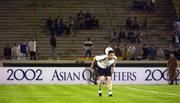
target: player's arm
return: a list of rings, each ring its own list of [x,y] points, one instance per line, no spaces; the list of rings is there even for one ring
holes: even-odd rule
[[[96,58],[94,56],[92,63],[90,67],[92,69],[94,69],[95,61],[96,63]]]
[[[112,71],[114,72],[115,71],[116,61],[117,63],[116,59],[112,66]]]

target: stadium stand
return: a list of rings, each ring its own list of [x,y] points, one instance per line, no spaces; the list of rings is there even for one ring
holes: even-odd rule
[[[75,15],[81,10],[86,11],[88,10],[99,19],[99,23],[101,27],[100,30],[80,30],[76,37],[61,36],[57,37],[57,53],[60,59],[72,59],[84,56],[83,44],[87,37],[90,37],[94,44],[94,47],[92,53],[93,55],[97,55],[103,53],[103,49],[105,45],[108,41],[108,32],[114,27],[118,28],[118,30],[125,25],[125,20],[128,16],[133,17],[137,17],[141,23],[145,17],[149,17],[148,33],[145,34],[143,39],[142,44],[148,44],[149,45],[154,44],[156,47],[167,48],[168,45],[171,44],[172,25],[176,18],[175,10],[173,4],[171,0],[157,0],[156,5],[156,9],[153,13],[148,13],[145,11],[132,11],[131,7],[133,2],[130,0],[69,0],[22,0],[0,0],[0,43],[1,41],[0,48],[0,54],[2,58],[3,52],[4,44],[9,43],[11,47],[15,42],[18,43],[22,41],[29,41],[32,37],[36,37],[37,43],[38,55],[39,59],[47,59],[50,55],[50,49],[49,40],[50,38],[44,28],[45,22],[48,16],[55,17],[59,15],[63,18],[64,21],[67,21],[69,16]]]

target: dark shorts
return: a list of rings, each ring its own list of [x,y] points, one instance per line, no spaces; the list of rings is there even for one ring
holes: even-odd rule
[[[98,66],[98,72],[99,76],[111,76],[112,75],[111,68],[111,67],[106,68],[102,68]]]

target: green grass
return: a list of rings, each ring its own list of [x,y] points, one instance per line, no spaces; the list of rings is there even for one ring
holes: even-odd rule
[[[103,96],[98,98],[97,93],[97,85],[0,85],[0,103],[180,103],[180,86],[171,85],[113,85],[113,97],[108,97],[107,94],[107,88],[105,88],[105,86],[102,88],[103,92]]]

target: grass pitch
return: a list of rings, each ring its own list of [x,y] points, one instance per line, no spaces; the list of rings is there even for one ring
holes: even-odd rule
[[[180,103],[180,86],[178,85],[113,85],[113,97],[108,97],[107,87],[106,89],[105,85],[102,89],[103,93],[103,97],[98,97],[97,92],[97,85],[0,85],[0,103]]]

